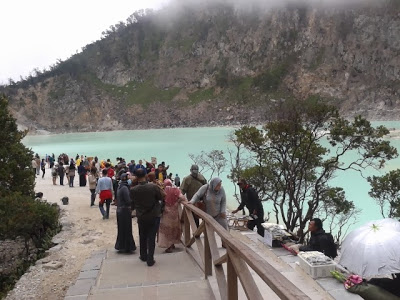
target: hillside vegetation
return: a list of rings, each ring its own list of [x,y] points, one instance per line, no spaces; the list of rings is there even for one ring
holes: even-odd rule
[[[81,52],[64,61],[59,61],[48,70],[43,71],[35,70],[35,75],[0,89],[9,96],[11,110],[20,124],[32,130],[42,129],[54,132],[147,128],[254,123],[264,122],[269,116],[270,106],[286,99],[302,100],[315,96],[322,97],[337,105],[345,116],[360,114],[371,119],[397,119],[399,110],[400,72],[400,6],[398,0],[392,0],[371,4],[344,8],[289,4],[276,8],[248,7],[244,9],[228,3],[205,4],[198,6],[171,5],[159,11],[142,11],[132,14],[126,21],[112,26],[104,32],[102,39],[83,47]]]

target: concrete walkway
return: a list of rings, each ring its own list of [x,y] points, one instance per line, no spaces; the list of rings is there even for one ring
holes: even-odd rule
[[[190,255],[186,253],[182,245],[178,245],[174,253],[166,254],[163,249],[156,247],[155,256],[156,264],[149,268],[146,263],[141,261],[137,250],[135,254],[120,254],[113,249],[94,252],[84,265],[76,282],[68,290],[65,300],[112,300],[137,299],[154,300],[158,299],[191,300],[203,299],[208,300],[220,300],[217,283],[215,276],[210,276],[206,281],[201,270]],[[287,251],[281,248],[270,248],[260,241],[260,237],[255,232],[239,232],[231,231],[234,237],[240,240],[257,253],[313,300],[329,300],[336,299],[357,300],[362,298],[357,295],[351,294],[344,289],[343,285],[333,278],[323,278],[314,280],[298,266],[298,257],[292,255]],[[264,299],[280,299],[255,272],[250,270]],[[242,287],[239,281],[238,286],[239,299],[247,299]],[[226,250],[220,247],[219,251],[222,255]],[[223,267],[226,274],[226,263]]]
[[[172,299],[177,300],[182,299],[189,299],[193,300],[200,299],[208,300],[215,299],[210,287],[208,281],[204,279],[204,275],[200,269],[189,255],[184,251],[182,247],[178,247],[175,252],[170,254],[164,253],[162,249],[156,247],[155,259],[156,263],[154,266],[150,267],[139,259],[138,251],[134,254],[129,255],[125,254],[118,254],[114,249],[93,253],[91,258],[87,260],[75,284],[70,287],[65,298],[67,300],[79,300],[88,299],[105,300],[144,299],[148,300],[157,299]]]

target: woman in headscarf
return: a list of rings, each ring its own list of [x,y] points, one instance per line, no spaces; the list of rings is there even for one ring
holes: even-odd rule
[[[117,222],[118,232],[117,239],[115,245],[115,249],[123,253],[131,253],[135,251],[136,247],[132,232],[131,207],[131,201],[129,189],[129,186],[131,183],[127,173],[120,174],[121,181],[119,185],[117,193],[118,193],[117,212],[116,214],[117,218]]]
[[[182,194],[179,188],[172,185],[172,181],[168,179],[164,180],[165,187],[164,192],[166,193],[165,200],[165,205],[163,213],[161,219],[159,230],[158,241],[158,246],[162,248],[168,248],[164,251],[170,254],[175,247],[174,243],[175,244],[180,243],[181,233],[181,227],[179,217],[178,206],[180,201],[186,201],[186,197]]]
[[[206,206],[206,212],[210,215],[224,228],[228,231],[228,225],[226,219],[226,195],[223,187],[222,186],[222,180],[216,176],[215,178],[211,179],[210,183],[202,186],[194,195],[189,203],[193,204],[201,200],[203,200]]]

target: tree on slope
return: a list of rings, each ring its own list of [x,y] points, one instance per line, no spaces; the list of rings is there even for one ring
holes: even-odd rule
[[[377,202],[380,207],[381,213],[384,218],[400,218],[400,169],[391,171],[383,176],[376,176],[368,177],[368,182],[370,183],[371,187],[369,194]]]
[[[253,157],[254,165],[241,171],[243,177],[248,178],[254,185],[264,200],[271,201],[276,220],[284,223],[287,229],[291,231],[297,229],[302,238],[307,221],[320,214],[326,218],[334,216],[354,215],[355,209],[353,202],[346,199],[344,191],[340,188],[330,186],[329,181],[336,175],[338,171],[355,170],[361,173],[366,168],[370,167],[378,169],[383,167],[385,160],[395,158],[398,151],[382,138],[389,131],[384,127],[373,128],[367,120],[359,116],[350,122],[340,117],[336,108],[325,103],[317,97],[312,97],[301,103],[290,101],[280,103],[276,115],[261,129],[246,126],[235,132],[236,139],[247,148]],[[342,158],[348,153],[355,153],[357,158],[350,162]]]
[[[33,157],[33,152],[23,145],[22,140],[27,132],[19,131],[15,120],[8,111],[8,101],[4,95],[0,95],[0,141],[1,145],[0,150],[0,160],[1,164],[0,173],[0,197],[3,197],[12,193],[18,192],[22,195],[33,196],[34,192],[34,175],[31,166],[31,161]]]

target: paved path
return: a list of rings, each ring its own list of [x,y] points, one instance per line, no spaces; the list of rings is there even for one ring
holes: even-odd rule
[[[220,299],[215,276],[210,276],[209,280],[205,280],[202,271],[181,245],[171,254],[164,253],[164,249],[156,247],[155,259],[157,264],[149,268],[146,263],[139,260],[138,252],[131,255],[119,254],[113,249],[93,252],[91,257],[85,263],[75,284],[69,288],[65,300],[118,300],[130,299],[156,300],[160,299],[189,300],[203,299],[208,300]],[[264,245],[257,234],[252,232],[232,232],[235,237],[246,244],[263,258],[313,300],[326,300],[337,299],[355,300],[362,299],[357,295],[351,294],[344,289],[343,285],[333,278],[323,278],[315,280],[305,273],[298,265],[298,257],[292,255],[287,251],[281,248],[271,248]],[[250,270],[264,299],[280,299],[253,270]],[[247,298],[239,282],[239,299],[247,299]],[[223,254],[225,250],[220,247],[219,251]],[[224,268],[226,273],[226,264]]]
[[[194,300],[200,299],[209,300],[215,299],[208,282],[204,277],[200,269],[189,255],[180,247],[173,253],[169,254],[163,253],[163,249],[156,248],[156,253],[155,257],[156,263],[153,267],[148,267],[146,263],[141,261],[138,254],[127,255],[125,254],[119,254],[114,250],[101,251],[93,253],[91,258],[87,260],[75,284],[69,288],[65,300],[81,300],[86,299],[107,300],[142,299],[151,300],[155,299]]]

